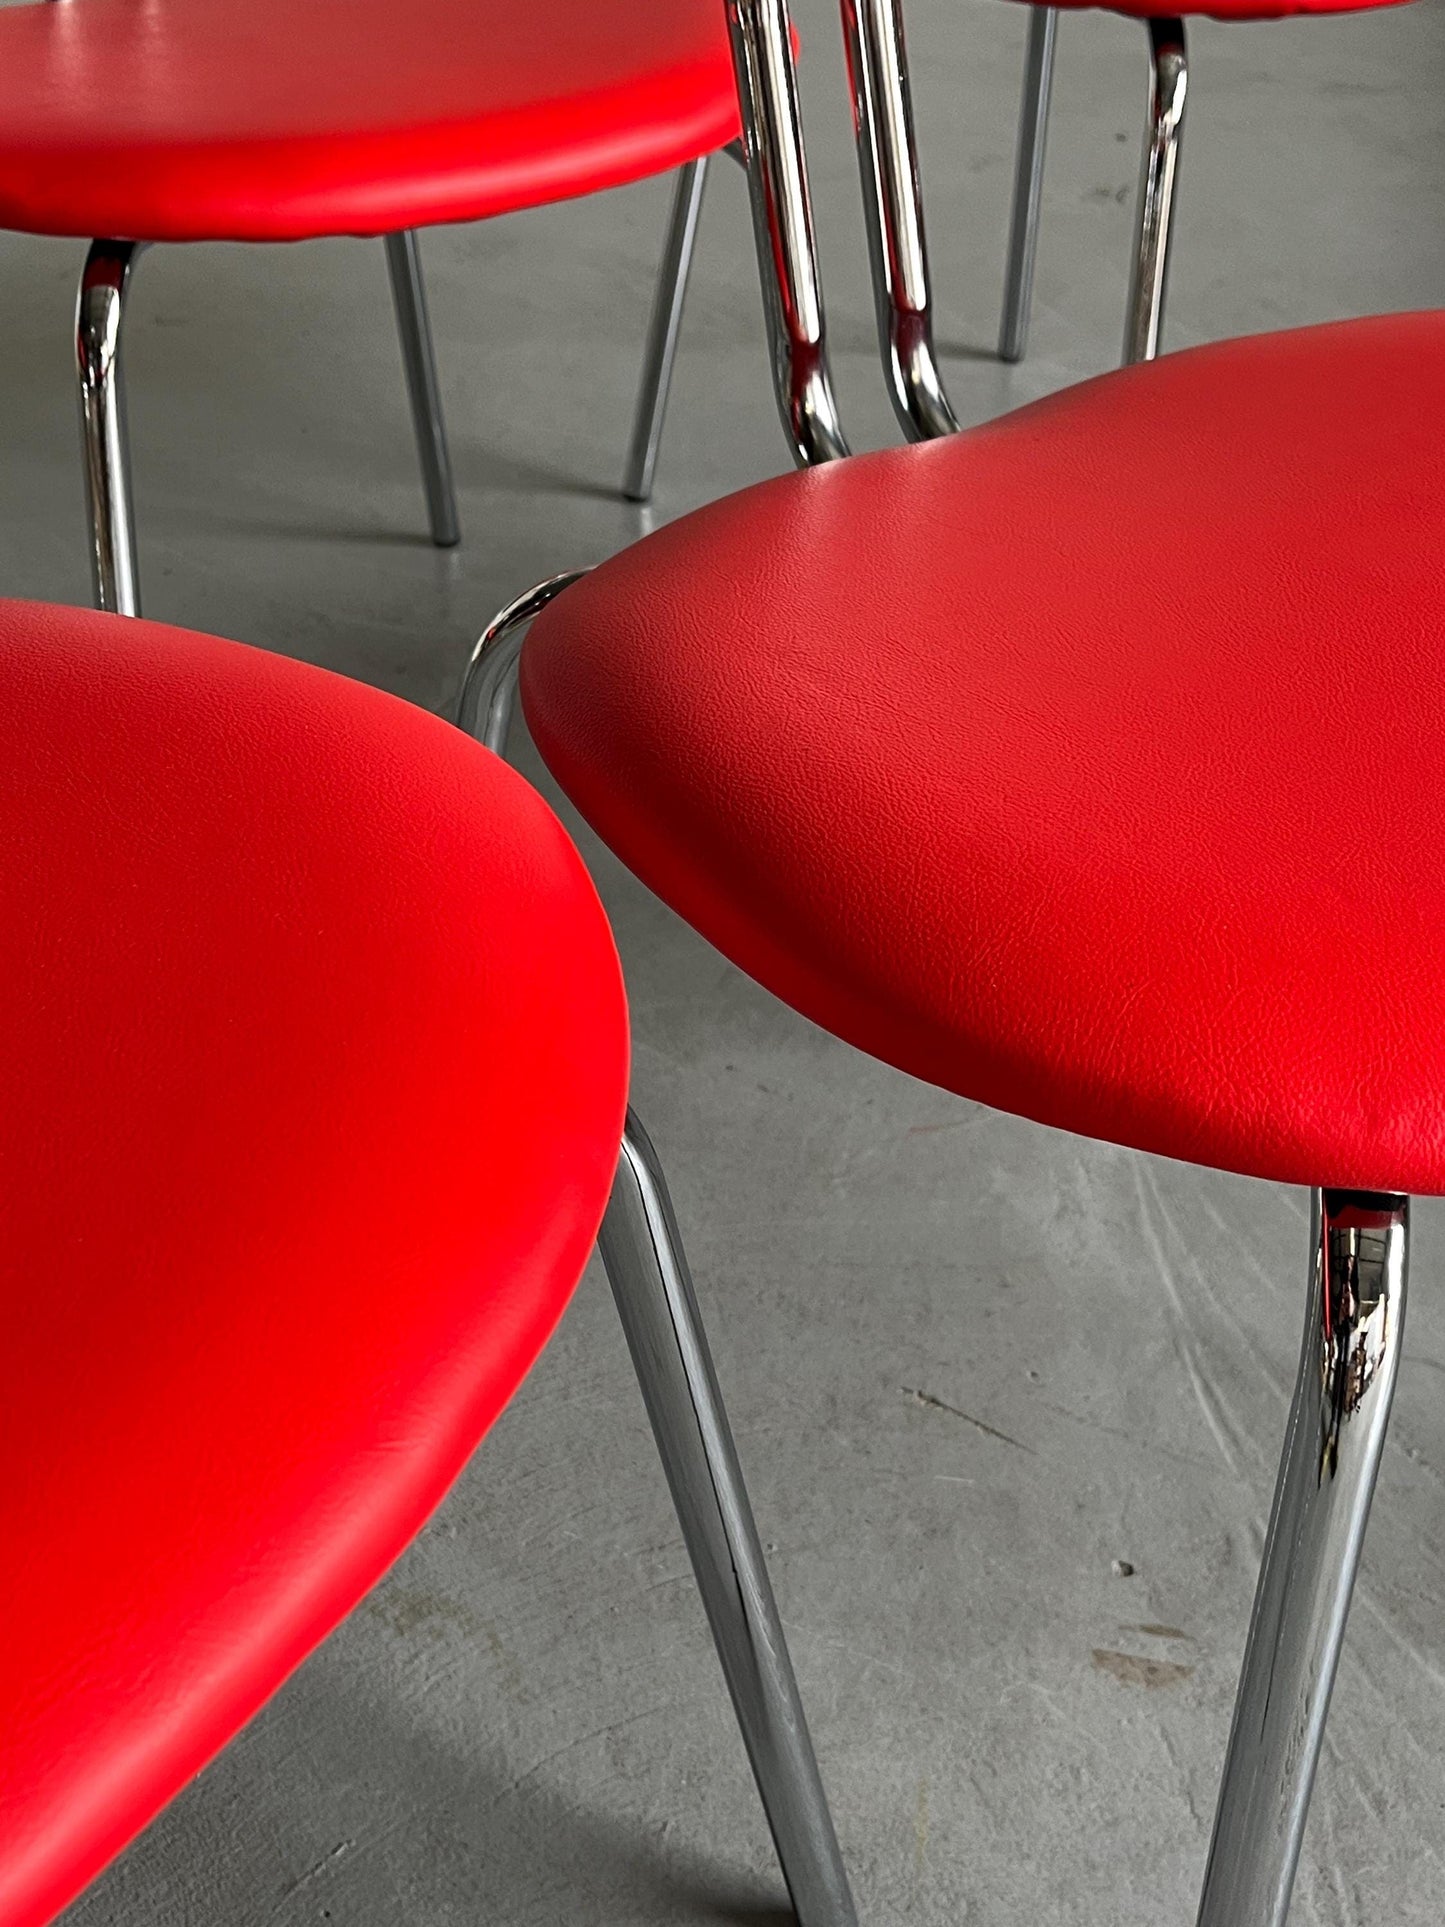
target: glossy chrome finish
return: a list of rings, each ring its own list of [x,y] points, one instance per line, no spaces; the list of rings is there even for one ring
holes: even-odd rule
[[[1284,1927],[1334,1678],[1385,1436],[1400,1356],[1408,1265],[1408,1199],[1398,1195],[1328,1190],[1315,1195],[1310,1293],[1299,1373],[1254,1608],[1198,1921],[1200,1927]]]
[[[809,466],[848,455],[835,404],[827,358],[824,315],[814,240],[787,0],[727,0],[727,10],[743,125],[756,245],[773,357],[775,392],[784,427],[799,466]]]
[[[145,244],[97,239],[88,251],[79,286],[76,327],[77,359],[82,445],[91,540],[90,549],[95,600],[99,609],[130,616],[139,615],[138,574],[121,351],[121,334],[131,269]]]
[[[384,244],[428,510],[432,542],[439,547],[457,546],[460,530],[417,234],[409,230],[385,235]]]
[[[515,700],[518,660],[528,625],[549,603],[588,572],[583,570],[561,573],[535,586],[508,604],[480,636],[469,659],[458,696],[454,721],[467,733],[475,735],[491,750],[504,757]]]
[[[688,282],[706,182],[709,156],[689,162],[679,171],[644,357],[644,370],[623,486],[626,499],[640,503],[650,500],[674,366]]]
[[[732,1438],[712,1365],[667,1188],[652,1145],[636,1116],[629,1115],[618,1171],[599,1243],[680,1522],[800,1927],[856,1927],[856,1914]]]
[[[894,411],[909,440],[925,440],[956,432],[958,425],[942,383],[933,342],[929,278],[921,192],[900,0],[841,0],[880,346]]]
[[[1030,10],[1003,309],[998,354],[1006,364],[1021,361],[1027,344],[1040,219],[1041,198],[1058,21],[1057,8],[1034,5]]]
[[[1164,308],[1175,187],[1187,91],[1187,59],[1184,23],[1178,18],[1151,18],[1148,22],[1152,60],[1149,111],[1137,212],[1137,224],[1124,349],[1125,365],[1148,360],[1157,356]]]

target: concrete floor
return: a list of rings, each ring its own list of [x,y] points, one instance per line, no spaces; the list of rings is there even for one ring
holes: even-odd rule
[[[851,1055],[740,978],[584,840],[616,920],[635,1004],[637,1099],[667,1160],[865,1922],[1130,1927],[1191,1920],[1302,1312],[1304,1196],[1105,1149],[982,1112]],[[785,1901],[604,1286],[590,1274],[557,1341],[421,1543],[256,1722],[73,1911],[73,1923],[295,1923],[781,1923]],[[647,519],[614,497],[667,190],[660,183],[424,242],[468,539],[453,557],[427,547],[378,246],[157,251],[141,265],[130,326],[130,391],[147,611],[321,661],[437,707],[476,628],[516,590],[635,539]],[[1264,27],[1199,25],[1169,341],[1443,300],[1445,12],[1430,1],[1372,16]],[[1141,30],[1097,14],[1064,21],[1032,359],[1014,372],[992,361],[1024,13],[985,0],[910,0],[946,368],[960,415],[976,420],[1111,363],[1118,352],[1144,78]],[[1418,1215],[1417,1298],[1393,1431],[1293,1916],[1299,1927],[1436,1927],[1445,1868],[1445,1305],[1438,1293],[1445,1214]],[[87,598],[68,354],[76,244],[3,241],[5,447],[0,502],[7,593]],[[655,514],[659,520],[786,465],[767,389],[742,181],[721,169],[711,194]],[[836,20],[828,0],[798,0],[814,173],[840,389],[859,446],[892,439],[872,338]]]

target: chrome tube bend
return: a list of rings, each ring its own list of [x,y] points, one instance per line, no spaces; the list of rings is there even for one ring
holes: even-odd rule
[[[922,197],[900,0],[842,0],[842,14],[880,347],[894,411],[909,441],[925,440],[957,432],[958,424],[944,387],[934,348],[929,277]]]
[[[839,420],[828,361],[824,312],[813,229],[787,0],[727,0],[727,12],[743,128],[756,248],[772,354],[775,397],[796,463],[803,468],[843,457],[850,453]]]
[[[499,756],[504,756],[513,712],[520,652],[530,623],[547,605],[590,571],[580,570],[560,573],[538,584],[505,606],[482,633],[472,651],[461,683],[454,716],[457,726],[478,738]]]

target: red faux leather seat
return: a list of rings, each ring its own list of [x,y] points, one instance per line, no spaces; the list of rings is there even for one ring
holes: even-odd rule
[[[75,610],[0,603],[0,972],[5,988],[0,1074],[0,1537],[8,1567],[0,1607],[0,1924],[28,1927],[47,1920],[224,1741],[392,1560],[438,1500],[544,1343],[586,1260],[617,1162],[627,1065],[623,990],[603,912],[567,836],[528,786],[456,730],[396,700],[322,672],[230,643]]]
[[[786,477],[701,510],[603,565],[539,617],[521,658],[524,710],[543,755],[585,816],[638,875],[742,967],[821,1025],[905,1070],[983,1102],[1103,1139],[1276,1179],[1395,1192],[1445,1192],[1445,718],[1442,710],[1445,315],[1374,319],[1205,348],[1089,383],[961,436]]]
[[[635,0],[551,0],[540,6],[485,0],[245,0],[34,0],[0,11],[0,226],[42,233],[144,240],[276,240],[344,233],[381,234],[443,221],[470,220],[633,181],[711,152],[739,134],[739,115],[722,0],[675,0],[639,11]]]

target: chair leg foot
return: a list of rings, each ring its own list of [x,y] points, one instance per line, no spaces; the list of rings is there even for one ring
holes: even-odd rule
[[[646,344],[643,372],[622,491],[628,500],[642,504],[650,500],[674,369],[687,288],[694,252],[710,157],[703,156],[683,166],[678,174]]]
[[[94,596],[99,609],[132,616],[139,615],[139,590],[121,348],[122,326],[131,270],[145,244],[99,239],[90,245],[79,286],[76,323],[78,390]]]
[[[1348,1611],[1386,1431],[1399,1363],[1408,1267],[1408,1201],[1404,1196],[1329,1190],[1316,1194],[1309,1302],[1297,1384],[1258,1585],[1198,1919],[1199,1927],[1284,1927]]]
[[[1059,11],[1052,7],[1035,5],[1030,9],[1004,297],[998,351],[1000,359],[1011,365],[1022,360],[1027,346],[1041,210],[1041,201]]]
[[[1158,17],[1148,20],[1151,48],[1151,70],[1149,116],[1138,201],[1136,234],[1123,358],[1126,365],[1152,359],[1158,354],[1165,299],[1176,180],[1187,92],[1187,55],[1184,23],[1178,18]]]
[[[661,1169],[641,1123],[630,1114],[615,1185],[599,1241],[660,1454],[800,1927],[856,1927],[856,1915],[784,1636],[702,1326],[684,1253]]]
[[[515,700],[520,653],[530,622],[557,596],[588,572],[584,570],[565,572],[543,582],[509,603],[483,632],[472,650],[459,692],[454,720],[466,733],[473,734],[497,755],[505,757]]]
[[[458,545],[460,529],[417,234],[406,229],[383,237],[433,544],[444,548]]]

